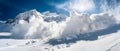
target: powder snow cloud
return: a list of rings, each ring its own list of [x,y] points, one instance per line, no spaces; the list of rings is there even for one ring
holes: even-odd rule
[[[114,16],[106,13],[97,14],[89,15],[84,13],[78,14],[78,13],[73,11],[70,13],[70,17],[66,17],[65,20],[59,21],[61,22],[57,22],[54,20],[52,20],[48,22],[44,20],[44,16],[45,17],[51,13],[43,14],[42,13],[35,11],[37,10],[33,10],[29,11],[26,11],[28,12],[21,13],[16,17],[15,26],[14,25],[11,31],[13,39],[14,38],[24,38],[28,39],[31,38],[29,39],[34,38],[46,39],[57,38],[64,38],[73,36],[79,34],[83,33],[90,32],[98,30],[104,29],[113,25],[116,24],[116,20],[115,20]],[[50,17],[51,20],[51,18],[53,19],[59,16],[55,16],[53,13]],[[113,22],[110,22],[111,21]]]

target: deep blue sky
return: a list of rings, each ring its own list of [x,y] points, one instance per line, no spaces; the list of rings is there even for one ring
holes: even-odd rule
[[[68,0],[0,0],[0,20],[4,20],[8,19],[13,18],[18,14],[25,11],[33,9],[35,9],[40,12],[50,11],[51,12],[56,12],[56,8],[54,6],[50,5],[50,3],[54,3],[59,4],[66,2]]]
[[[17,15],[22,12],[29,11],[27,10],[35,9],[40,12],[44,12],[47,11],[61,13],[65,13],[66,11],[59,9],[52,5],[50,5],[50,3],[59,4],[64,4],[62,3],[66,2],[70,0],[0,0],[0,20],[4,20],[12,18],[10,19],[12,19]],[[109,5],[113,5],[112,2],[112,0],[107,0],[109,3]],[[99,5],[97,9],[95,9],[96,12],[100,12]],[[95,0],[95,4],[98,5],[100,4],[98,4],[99,0]],[[118,3],[120,3],[120,0],[117,0]],[[60,10],[61,11],[56,11],[56,10]]]

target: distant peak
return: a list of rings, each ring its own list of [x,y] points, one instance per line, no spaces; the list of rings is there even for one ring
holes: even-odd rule
[[[31,9],[33,10],[29,10],[32,11],[38,11],[35,9]]]
[[[32,13],[34,13],[32,14],[39,12],[35,9],[28,11]]]
[[[32,10],[31,10],[21,13],[20,14],[16,16],[16,20],[24,20],[28,22],[29,22],[30,18],[33,17],[37,17],[35,18],[40,17],[43,15],[35,9],[34,9]]]

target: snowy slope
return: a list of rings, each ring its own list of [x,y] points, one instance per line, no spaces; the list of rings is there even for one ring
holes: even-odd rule
[[[77,43],[71,45],[70,47],[67,48],[63,48],[63,49],[62,48],[55,51],[74,51],[75,50],[75,51],[106,51],[106,50],[111,49],[111,51],[113,50],[113,51],[119,51],[120,48],[119,47],[119,44],[118,45],[116,45],[118,43],[120,42],[120,31],[117,32],[117,33],[114,33],[103,38],[94,41],[79,41]],[[112,46],[116,45],[116,46],[111,49]],[[116,48],[116,49],[115,49]]]
[[[120,43],[118,43],[116,44],[109,49],[108,51],[119,51],[120,49]]]
[[[67,44],[63,44],[52,46],[48,44],[44,44],[45,41],[38,39],[34,39],[24,40],[20,40],[6,39],[1,39],[0,42],[3,42],[1,43],[0,44],[0,51],[22,51],[20,50],[25,51],[49,51],[47,50],[53,51],[51,50],[58,51],[75,51],[73,50],[78,51],[104,51],[108,50],[113,51],[119,51],[119,46],[120,48],[119,44],[120,40],[120,31],[118,31],[118,32],[110,34],[111,35],[103,36],[97,40],[93,41],[82,41],[84,40],[80,41],[75,42],[77,43]]]

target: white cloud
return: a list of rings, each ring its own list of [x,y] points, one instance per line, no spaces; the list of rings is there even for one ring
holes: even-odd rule
[[[67,2],[59,5],[56,5],[56,7],[61,9],[69,11],[74,10],[74,11],[83,12],[93,10],[95,7],[94,1],[92,0],[71,0]]]

